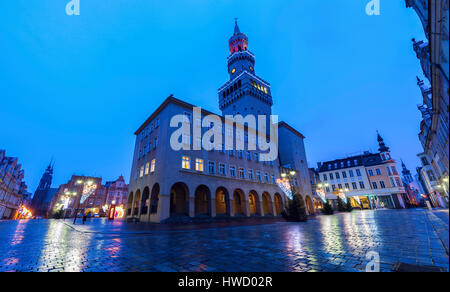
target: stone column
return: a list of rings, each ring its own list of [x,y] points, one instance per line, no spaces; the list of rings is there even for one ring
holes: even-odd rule
[[[159,197],[158,204],[158,208],[156,218],[157,216],[156,221],[158,223],[170,217],[170,194],[166,195],[164,195],[160,194]]]
[[[189,217],[195,217],[195,197],[189,197]]]
[[[234,204],[234,200],[230,198],[229,200],[228,198],[229,215],[232,217],[236,216],[235,215]]]
[[[250,217],[250,213],[249,204],[248,197],[247,199],[243,201],[244,205],[243,208],[244,206],[244,214],[248,217]]]
[[[264,216],[264,210],[262,202],[262,200],[258,200],[260,201],[256,202],[256,208],[257,210],[256,210],[258,214],[258,209],[259,210],[259,214],[257,215]]]
[[[210,204],[210,213],[211,217],[216,217],[216,199],[215,197],[211,197],[209,204]]]

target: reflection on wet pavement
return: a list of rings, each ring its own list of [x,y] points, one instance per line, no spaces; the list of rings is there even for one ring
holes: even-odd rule
[[[183,228],[159,227],[140,225],[130,225],[119,221],[112,223],[97,218],[84,225],[73,226],[70,221],[42,220],[0,221],[0,271],[364,271],[369,260],[365,258],[369,251],[379,252],[381,271],[391,271],[394,264],[400,262],[418,265],[449,268],[448,255],[438,234],[440,230],[448,230],[448,210],[433,212],[435,220],[439,220],[439,229],[424,210],[379,210],[375,211],[358,211],[330,216],[318,216],[305,223],[272,222],[268,224],[225,227],[209,226]]]

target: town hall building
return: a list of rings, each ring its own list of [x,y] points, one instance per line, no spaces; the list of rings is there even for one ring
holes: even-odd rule
[[[243,128],[233,124],[231,129],[224,127],[218,130],[224,136],[230,135],[238,140],[243,138],[247,147],[243,149],[221,147],[217,149],[207,150],[201,147],[197,150],[192,149],[203,144],[191,131],[175,142],[188,145],[186,148],[176,149],[171,145],[173,136],[179,129],[171,122],[176,115],[185,117],[181,124],[200,125],[202,135],[211,128],[209,124],[205,126],[205,117],[215,114],[203,109],[197,117],[193,113],[196,106],[170,95],[135,132],[136,138],[126,210],[126,217],[140,220],[142,222],[165,222],[169,220],[192,220],[192,218],[268,216],[280,216],[289,198],[294,193],[302,194],[308,213],[314,213],[308,167],[305,151],[304,136],[285,122],[279,122],[272,124],[271,119],[273,103],[270,84],[255,73],[255,56],[249,49],[248,37],[241,32],[236,22],[233,35],[229,40],[229,48],[230,54],[227,60],[229,79],[218,91],[221,115],[217,115],[223,122],[226,116],[265,116],[269,128],[274,129],[278,143],[276,157],[269,160],[261,159],[265,152],[258,148],[253,149],[247,145],[255,137],[250,135],[251,126],[247,123]]]

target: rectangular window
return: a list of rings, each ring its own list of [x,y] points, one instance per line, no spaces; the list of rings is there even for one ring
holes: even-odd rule
[[[336,179],[340,179],[340,175],[337,171],[335,174]]]
[[[376,168],[376,173],[377,175],[381,175],[381,170],[378,168]]]
[[[348,189],[350,188],[348,183],[345,183],[345,188]]]
[[[251,161],[252,159],[252,157],[251,152],[248,151],[246,152],[247,160]]]
[[[390,178],[391,183],[391,187],[395,187],[395,182],[393,178]]]
[[[275,184],[276,182],[275,176],[273,175],[271,175],[271,178],[272,184]]]
[[[385,184],[384,181],[380,181],[380,186],[383,190],[385,188]]]
[[[342,185],[340,184],[338,184],[338,189],[342,189]]]
[[[396,175],[398,174],[397,170],[395,166],[391,166],[392,172],[395,176]]]
[[[388,167],[386,167],[387,172],[390,177],[392,174],[391,169]]]
[[[151,162],[150,172],[153,172],[151,173],[155,172],[156,161],[154,158]]]
[[[140,172],[139,176],[142,177],[143,177],[144,173],[144,166],[141,166],[140,171]]]
[[[239,168],[239,178],[244,179],[245,179],[245,172],[244,168]]]
[[[236,177],[236,168],[233,166],[231,166],[230,169],[230,174],[232,177]]]
[[[226,175],[226,169],[225,164],[221,163],[219,165],[219,173],[222,175]]]
[[[258,162],[259,161],[258,154],[259,153],[254,153],[254,161]]]
[[[352,187],[355,191],[357,189],[357,185],[354,181],[352,184]]]
[[[211,161],[209,161],[208,164],[208,172],[211,174],[215,174],[215,162]]]
[[[271,182],[269,181],[269,177],[268,173],[266,173],[264,174],[265,182],[267,183]]]
[[[365,189],[365,187],[364,182],[359,182],[360,187],[361,189]]]
[[[327,174],[323,174],[323,180],[326,181],[327,181],[328,177],[327,179]]]
[[[197,157],[195,167],[196,171],[203,172],[204,170],[203,160],[202,159],[198,159]]]
[[[425,173],[427,173],[427,177],[428,176],[430,181],[435,181],[435,177],[433,172],[430,170],[429,170]]]
[[[361,175],[360,169],[356,169],[356,173],[359,178]]]
[[[188,169],[192,168],[190,166],[190,157],[186,156],[183,156],[182,159],[182,168],[184,169]]]
[[[147,162],[145,168],[145,175],[148,175],[149,174],[149,170],[150,166],[149,162]]]
[[[350,177],[354,177],[354,175],[353,170],[349,170],[349,175]]]
[[[368,172],[369,176],[373,176],[374,174],[372,169],[369,169]]]
[[[336,190],[336,186],[333,184],[331,187],[332,191]]]
[[[254,179],[253,170],[249,169],[251,170],[248,170],[248,177],[251,181],[252,180]]]
[[[401,182],[399,178],[396,178],[397,186],[397,187],[401,187],[402,186]]]
[[[347,174],[344,170],[342,173],[342,177],[345,178],[347,178]]]
[[[377,183],[376,182],[372,182],[372,185],[373,189],[378,189]]]
[[[157,138],[154,138],[153,147],[153,149],[156,149],[158,140]]]
[[[256,173],[257,180],[260,182],[262,182],[262,179],[261,174],[258,170]]]
[[[238,150],[238,156],[239,158],[243,158],[243,151],[242,150]]]
[[[330,180],[333,180],[334,179],[333,174],[334,173],[330,173],[329,176],[330,176]]]

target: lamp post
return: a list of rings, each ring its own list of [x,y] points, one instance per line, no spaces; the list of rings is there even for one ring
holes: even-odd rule
[[[291,188],[291,194],[292,196],[295,194],[296,190],[295,191],[295,186],[292,182],[292,178],[296,175],[296,171],[292,169],[284,168],[282,168],[282,172],[280,174],[283,179],[288,179],[290,188]]]
[[[316,186],[317,189],[321,191],[319,193],[323,194],[323,197],[321,197],[322,200],[325,204],[326,200],[326,194],[324,189],[330,186],[328,185],[330,184],[326,183],[319,182]]]
[[[85,208],[79,208],[81,203],[82,205],[88,196],[86,198],[82,197],[85,196],[84,191],[85,190],[83,190],[82,195],[78,201],[77,207],[75,210],[75,214],[73,224],[76,224],[76,221],[78,213],[80,209],[82,210]],[[94,183],[92,179],[86,180],[78,179],[76,182],[77,185],[83,185],[83,189],[84,187],[86,185],[90,186]]]

